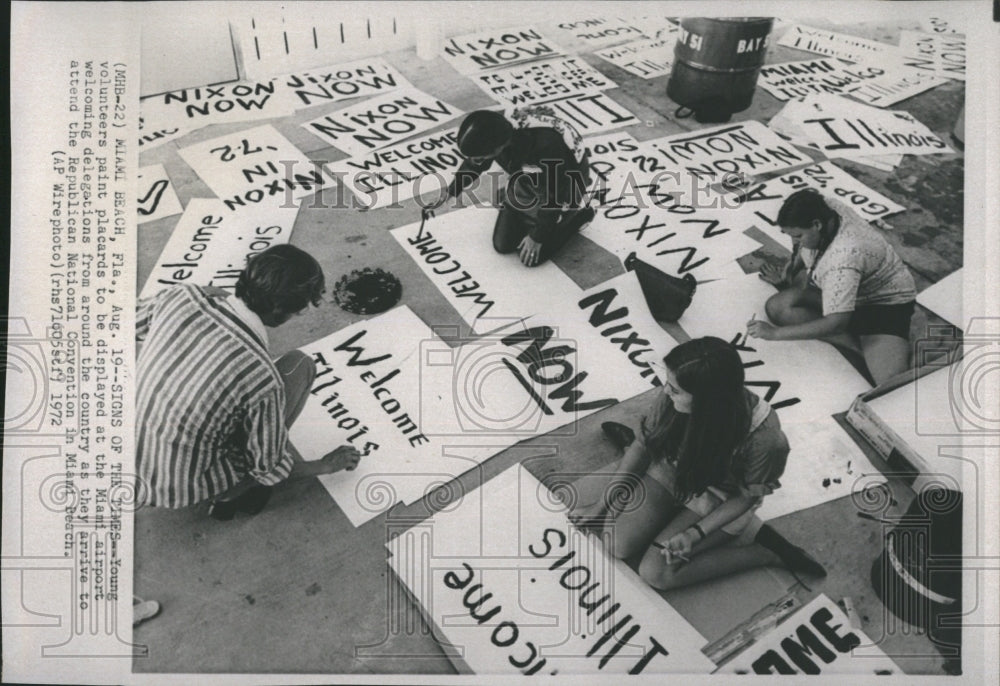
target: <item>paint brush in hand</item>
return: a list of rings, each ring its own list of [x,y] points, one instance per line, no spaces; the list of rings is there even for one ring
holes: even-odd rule
[[[664,545],[656,541],[652,541],[652,545],[661,550],[667,551],[672,557],[676,557],[686,562],[690,562],[690,558],[685,555],[681,553],[671,551]]]

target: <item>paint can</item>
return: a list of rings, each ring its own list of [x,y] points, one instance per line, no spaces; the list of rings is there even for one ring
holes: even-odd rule
[[[680,29],[675,48],[675,58],[667,88],[667,95],[680,106],[675,114],[680,117],[693,115],[698,122],[724,122],[729,120],[733,113],[747,109],[752,101],[759,73],[767,53],[774,18],[687,18],[681,20]]]
[[[962,532],[962,493],[930,484],[917,494],[906,512],[886,535],[883,552],[875,559],[871,569],[871,581],[878,598],[895,617],[926,632],[945,658],[954,662],[960,661],[961,649]],[[891,619],[886,617],[887,633]]]

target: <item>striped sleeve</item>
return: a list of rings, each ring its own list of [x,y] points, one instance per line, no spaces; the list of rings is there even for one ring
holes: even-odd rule
[[[249,459],[248,475],[263,485],[274,485],[289,477],[293,461],[290,453],[287,449],[287,431],[284,420],[284,402],[278,389],[274,388],[251,406],[244,422],[247,439],[246,449]]]
[[[147,297],[138,301],[136,307],[136,314],[135,337],[137,341],[144,341],[148,334],[152,323],[154,311],[159,301],[159,293]]]

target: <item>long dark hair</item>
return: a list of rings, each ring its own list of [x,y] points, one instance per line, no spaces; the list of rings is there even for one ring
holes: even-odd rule
[[[814,189],[808,188],[794,192],[785,199],[777,215],[777,222],[779,226],[783,226],[799,228],[810,228],[813,221],[817,220],[821,222],[819,253],[823,253],[837,235],[841,221],[841,217],[826,201],[822,195]]]
[[[669,459],[676,462],[676,496],[682,501],[701,494],[709,486],[721,483],[729,471],[734,451],[749,432],[750,410],[744,385],[745,378],[742,363],[734,346],[716,337],[703,337],[680,344],[671,350],[664,359],[665,366],[673,372],[680,387],[694,397],[690,414],[678,412],[669,397],[664,396],[656,410],[654,420],[649,427],[643,420],[642,429],[647,447],[654,459]]]

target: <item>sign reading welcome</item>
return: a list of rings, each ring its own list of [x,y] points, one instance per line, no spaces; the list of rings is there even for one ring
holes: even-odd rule
[[[715,667],[700,650],[706,641],[689,623],[624,564],[611,558],[597,538],[580,533],[567,521],[564,509],[540,482],[518,464],[486,482],[436,514],[388,542],[390,566],[432,622],[459,670],[482,674],[538,675],[599,674],[644,675],[674,673],[705,674]]]

